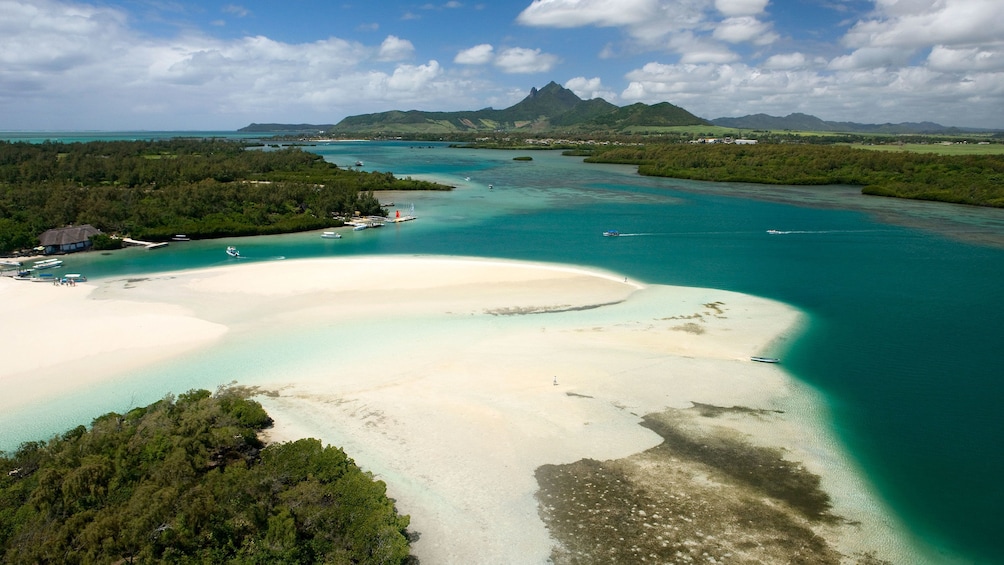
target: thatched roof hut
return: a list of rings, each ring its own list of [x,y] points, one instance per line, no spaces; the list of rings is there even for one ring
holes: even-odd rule
[[[47,230],[39,236],[40,243],[45,249],[44,253],[49,254],[61,252],[66,253],[88,249],[92,244],[89,238],[94,235],[102,233],[101,231],[88,224],[78,226],[72,226]]]

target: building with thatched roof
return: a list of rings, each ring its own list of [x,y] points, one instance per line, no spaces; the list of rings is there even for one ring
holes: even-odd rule
[[[70,226],[63,228],[50,229],[42,233],[39,237],[40,244],[44,247],[44,254],[61,253],[66,253],[84,250],[90,248],[92,244],[90,237],[102,232],[88,224],[78,226]]]

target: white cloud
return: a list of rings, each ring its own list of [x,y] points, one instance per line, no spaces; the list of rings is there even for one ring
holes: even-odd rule
[[[410,41],[399,38],[393,35],[389,35],[382,43],[379,50],[378,59],[382,61],[397,61],[411,58],[415,50],[413,45]]]
[[[728,63],[738,61],[740,57],[722,44],[689,32],[683,32],[672,36],[667,45],[671,50],[680,54],[680,63]]]
[[[558,57],[552,54],[542,53],[540,49],[517,48],[504,49],[499,53],[494,62],[497,67],[504,72],[525,74],[546,72],[551,70],[558,63]]]
[[[805,55],[799,52],[773,55],[764,62],[763,67],[767,69],[775,70],[788,69],[796,69],[804,67],[807,61]]]
[[[459,52],[454,59],[454,63],[468,65],[481,65],[491,62],[494,56],[494,49],[492,45],[488,44],[481,44]]]
[[[984,43],[1000,43],[1004,37],[1004,2],[996,0],[876,0],[876,16],[872,19],[857,22],[844,37],[844,43],[852,48],[869,47],[898,47],[921,48],[936,44],[953,46],[966,45],[972,46]]]
[[[250,15],[250,11],[245,7],[233,4],[229,4],[222,7],[221,10],[225,13],[227,13],[240,18],[246,17]]]
[[[939,45],[931,50],[927,60],[928,65],[931,69],[947,73],[979,71],[1004,71],[1004,49],[982,48],[967,48],[955,49]]]
[[[742,16],[740,17],[731,17],[724,20],[717,25],[713,33],[713,38],[732,43],[750,42],[759,45],[772,44],[779,36],[772,31],[770,25],[750,16]]]
[[[875,123],[932,120],[946,125],[983,126],[1000,123],[998,108],[1004,107],[1004,73],[979,73],[960,81],[955,76],[918,66],[908,66],[896,69],[851,69],[838,71],[759,68],[743,64],[673,64],[649,63],[626,74],[630,83],[620,95],[623,100],[650,103],[669,101],[703,117],[711,118],[762,113],[784,115],[794,112],[806,112],[827,120]]]
[[[612,27],[637,25],[650,19],[658,12],[659,4],[658,0],[620,0],[613,2],[606,0],[534,0],[531,5],[522,11],[517,18],[518,23],[531,26],[566,28],[587,26]]]
[[[753,16],[762,13],[768,4],[768,0],[714,0],[715,8],[724,15],[728,17]]]
[[[834,70],[849,70],[897,67],[908,62],[911,51],[906,49],[894,47],[865,47],[856,50],[850,54],[836,57],[830,62],[829,67]]]
[[[616,103],[618,96],[616,92],[602,84],[601,78],[596,77],[592,78],[576,77],[567,81],[564,86],[573,92],[582,99],[587,99],[602,98],[609,102]]]

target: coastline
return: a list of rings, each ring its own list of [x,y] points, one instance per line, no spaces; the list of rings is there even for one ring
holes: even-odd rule
[[[778,368],[749,362],[748,358],[785,342],[797,329],[803,315],[784,304],[726,291],[638,284],[614,274],[560,265],[434,257],[370,257],[272,262],[94,281],[70,289],[0,280],[3,313],[27,324],[6,324],[0,339],[16,345],[0,372],[0,382],[9,392],[0,404],[5,411],[27,401],[38,402],[179,357],[195,356],[219,344],[240,346],[261,333],[326,343],[330,351],[311,349],[314,359],[269,369],[248,383],[238,374],[212,376],[254,386],[265,392],[259,399],[277,422],[268,435],[275,442],[311,435],[338,446],[382,480],[421,536],[412,547],[416,556],[433,562],[546,562],[555,542],[539,517],[534,472],[543,465],[626,458],[659,445],[660,437],[639,424],[650,414],[702,404],[772,411],[770,418],[728,418],[719,422],[759,442],[775,445],[822,477],[824,489],[834,495],[834,513],[867,526],[827,536],[841,551],[876,550],[886,560],[910,551],[899,544],[897,530],[827,430],[818,399]],[[57,319],[59,327],[87,327],[54,357],[45,346]]]

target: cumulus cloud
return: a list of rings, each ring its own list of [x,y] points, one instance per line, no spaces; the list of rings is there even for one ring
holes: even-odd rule
[[[588,26],[612,27],[637,25],[648,20],[658,12],[660,3],[656,0],[620,0],[614,3],[607,0],[535,0],[517,16],[517,21],[523,25],[566,28]]]
[[[494,47],[490,44],[481,44],[461,51],[454,57],[454,62],[458,64],[471,65],[479,65],[486,64],[492,61],[494,57]]]
[[[287,43],[259,35],[223,40],[191,33],[168,38],[156,38],[131,31],[126,14],[109,8],[49,0],[0,0],[5,17],[0,20],[0,123],[15,129],[119,129],[142,127],[152,129],[206,129],[239,127],[253,121],[330,121],[349,114],[386,110],[404,101],[431,104],[464,101],[475,104],[462,79],[446,79],[439,63],[433,60],[421,65],[399,64],[386,72],[367,70],[371,63],[414,56],[414,47],[407,41],[390,35],[378,46],[335,38],[303,43]]]
[[[587,99],[602,98],[609,102],[614,102],[618,97],[617,93],[603,84],[600,78],[596,77],[591,78],[579,77],[575,77],[566,82],[565,87],[573,92],[582,99]]]
[[[832,71],[801,68],[771,69],[739,63],[725,64],[667,64],[651,62],[626,74],[630,84],[619,95],[625,101],[652,103],[668,100],[702,117],[711,118],[762,113],[784,115],[794,112],[807,112],[829,120],[867,122],[892,122],[917,121],[919,116],[948,125],[965,125],[978,126],[982,123],[999,123],[997,108],[1004,107],[1004,86],[999,78],[987,73],[972,75],[971,80],[963,80],[920,66],[906,66],[895,69],[850,69]],[[979,96],[980,104],[959,104],[959,102]],[[799,59],[789,55],[790,62]]]
[[[715,0],[714,4],[716,9],[724,15],[728,17],[755,16],[763,12],[768,4],[768,0]]]
[[[506,73],[523,74],[538,73],[550,71],[558,62],[558,57],[551,54],[544,53],[539,49],[532,49],[515,47],[506,49],[499,53],[494,62],[495,66]]]
[[[796,69],[804,67],[807,61],[805,55],[799,52],[773,55],[764,62],[763,67],[767,69],[775,70],[786,69]]]
[[[759,45],[772,44],[779,36],[772,31],[770,25],[750,16],[742,16],[740,17],[731,17],[724,20],[717,25],[713,33],[713,38],[732,43],[750,42]]]
[[[1004,3],[999,0],[912,0],[908,2],[900,0],[876,0],[876,14],[873,18],[857,22],[844,36],[844,43],[851,48],[872,47],[897,47],[920,48],[935,44],[955,46],[989,43],[999,45],[1004,37]]]
[[[393,35],[389,35],[382,43],[379,50],[378,59],[382,61],[397,61],[411,58],[414,53],[414,46],[410,41],[399,38]]]
[[[929,68],[939,71],[948,72],[994,71],[999,72],[1004,71],[1004,50],[996,50],[980,48],[965,48],[957,49],[939,45],[932,49],[927,59]]]

